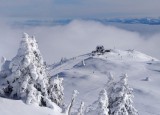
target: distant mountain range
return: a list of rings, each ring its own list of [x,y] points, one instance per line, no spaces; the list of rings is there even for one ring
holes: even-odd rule
[[[117,18],[113,19],[108,19],[96,20],[101,22],[103,23],[112,22],[119,23],[123,23],[126,24],[124,23],[129,24],[141,24],[156,25],[160,25],[160,18],[130,18],[122,19]]]
[[[115,23],[130,24],[139,24],[154,25],[160,25],[160,18],[110,18],[106,19],[82,19],[85,20],[89,20],[96,21],[100,22],[104,24],[111,23]],[[17,21],[13,23],[13,25],[18,26],[48,26],[63,25],[70,23],[73,19],[68,19],[52,20],[40,20],[36,19],[38,20],[29,20]]]

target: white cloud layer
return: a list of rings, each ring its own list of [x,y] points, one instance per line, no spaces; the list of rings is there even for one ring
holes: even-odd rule
[[[11,28],[8,26],[1,24],[0,27],[0,56],[4,56],[10,59],[14,56],[16,55],[17,50],[19,42],[21,38],[21,34],[24,30],[25,31],[32,35],[35,35],[37,40],[39,43],[39,47],[43,55],[45,60],[50,63],[52,63],[58,60],[62,57],[67,57],[67,58],[79,55],[86,53],[88,53],[95,49],[96,46],[100,44],[105,46],[105,48],[113,48],[115,47],[119,49],[135,49],[139,51],[143,52],[152,56],[160,59],[160,51],[159,53],[160,47],[159,48],[160,38],[160,34],[156,34],[149,36],[146,40],[146,36],[143,36],[135,32],[132,32],[111,26],[107,26],[97,22],[91,21],[75,20],[70,23],[66,25],[61,26],[45,27],[39,27],[31,28],[19,29]]]

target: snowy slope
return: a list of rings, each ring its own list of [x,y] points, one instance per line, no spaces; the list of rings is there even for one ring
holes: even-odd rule
[[[116,80],[119,76],[124,73],[127,73],[129,77],[129,84],[134,90],[134,96],[135,94],[134,103],[135,107],[139,112],[140,115],[160,115],[160,94],[159,90],[160,84],[159,85],[160,79],[160,61],[154,58],[139,52],[132,50],[123,51],[114,49],[109,52],[102,55],[96,56],[92,56],[89,52],[89,54],[82,55],[68,60],[63,63],[58,63],[50,67],[50,74],[54,76],[56,76],[56,74],[59,74],[59,76],[64,78],[64,83],[65,99],[67,104],[69,103],[71,96],[73,90],[76,89],[80,92],[79,96],[77,98],[76,104],[74,108],[76,109],[80,104],[81,101],[84,101],[86,106],[92,104],[96,99],[97,101],[99,91],[105,87],[106,85],[108,72],[114,73],[113,74]],[[146,77],[149,77],[150,81],[146,81]]]
[[[46,107],[41,107],[34,105],[27,105],[23,102],[20,100],[14,100],[2,98],[0,98],[0,115],[63,115],[65,114],[60,114],[60,111],[61,109],[55,105],[55,108],[54,109],[50,109]]]
[[[90,53],[69,59],[64,61],[65,62],[60,62],[50,66],[49,71],[53,77],[59,74],[59,76],[64,78],[64,88],[65,98],[66,104],[69,104],[73,90],[77,89],[80,93],[77,98],[74,106],[73,111],[76,111],[79,106],[81,101],[85,101],[85,107],[91,104],[98,98],[98,94],[101,89],[105,88],[108,78],[108,73],[111,72],[117,80],[122,73],[127,73],[129,77],[129,84],[134,90],[134,107],[138,110],[140,115],[160,115],[160,94],[159,90],[160,84],[160,61],[154,58],[139,52],[133,50],[129,50],[125,51],[115,49],[103,55],[99,55],[94,56]],[[2,98],[0,98],[0,115],[58,115],[65,115],[61,113],[61,109],[55,105],[53,110],[45,107],[39,107],[35,105],[26,105],[23,101],[19,100],[13,100]],[[146,81],[146,77],[149,77],[149,81]]]

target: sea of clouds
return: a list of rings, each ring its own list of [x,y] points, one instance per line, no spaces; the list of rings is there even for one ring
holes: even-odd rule
[[[0,22],[0,56],[3,56],[7,58],[7,59],[11,59],[16,55],[22,35],[23,32],[27,32],[30,36],[34,35],[38,41],[39,47],[44,58],[48,63],[53,63],[60,60],[63,57],[69,58],[72,57],[91,52],[93,50],[94,50],[97,45],[104,45],[104,47],[109,49],[114,48],[127,50],[128,49],[134,49],[160,59],[160,51],[159,53],[160,47],[159,48],[160,40],[160,33],[155,33],[148,36],[143,35],[137,32],[135,32],[129,31],[124,29],[109,25],[104,25],[99,22],[94,21],[74,20],[68,24],[64,25],[49,26],[41,26],[25,28],[19,28],[12,26],[8,23],[6,23],[3,21]]]

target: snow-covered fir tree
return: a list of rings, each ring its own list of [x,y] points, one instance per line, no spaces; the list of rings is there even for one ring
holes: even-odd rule
[[[79,93],[77,90],[74,90],[72,96],[71,101],[66,110],[66,114],[69,115],[71,115],[71,110],[73,107],[73,105],[77,96]]]
[[[84,115],[84,102],[81,102],[80,108],[78,110],[77,115]]]
[[[102,90],[102,92],[101,90],[99,94],[98,105],[97,109],[98,115],[109,115],[108,112],[109,112],[108,105],[109,105],[107,93],[105,89]]]
[[[108,76],[108,80],[106,84],[106,89],[109,94],[111,93],[115,84],[114,78],[112,73],[110,72],[109,71],[107,78]]]
[[[85,112],[86,115],[110,115],[108,114],[109,110],[108,107],[109,105],[107,93],[105,89],[104,89],[100,91],[99,95],[98,100],[93,103],[92,105],[88,106]]]
[[[85,60],[83,58],[82,63],[82,65],[85,66],[86,64],[85,65]]]
[[[106,84],[106,88],[109,100],[109,103],[112,103],[113,99],[112,101],[111,94],[113,93],[115,84],[116,84],[112,73],[110,72],[109,71],[107,78],[108,76],[108,80]],[[109,105],[110,107],[110,104]]]
[[[111,97],[110,96],[112,102],[108,103],[110,104],[109,108],[110,110],[109,114],[112,115],[138,115],[138,114],[137,110],[133,107],[132,102],[133,104],[132,97],[133,99],[133,95],[132,93],[133,89],[129,87],[128,83],[127,82],[127,77],[128,77],[126,73],[125,75],[121,76],[121,77],[120,81],[116,83],[114,87],[114,91],[112,92]]]
[[[28,104],[37,104],[41,106],[53,107],[51,104],[51,99],[50,101],[48,91],[49,79],[46,73],[43,59],[40,52],[38,48],[38,45],[35,39],[35,37],[30,37],[28,34],[24,33],[22,41],[20,42],[20,46],[17,54],[12,60],[10,63],[9,68],[11,72],[11,75],[7,76],[4,83],[5,87],[4,92],[5,96],[7,96],[11,98],[21,99]]]
[[[6,58],[2,56],[0,64],[0,72],[2,75],[2,71],[4,70],[4,65],[6,61]],[[2,76],[1,74],[0,76]]]
[[[2,56],[1,61],[1,65],[3,65],[5,63],[6,59],[4,56]]]
[[[64,102],[63,103],[64,97],[63,89],[64,90],[62,83],[63,81],[63,78],[59,78],[57,73],[57,76],[53,79],[50,80],[50,81],[49,96],[51,100],[57,104],[59,106],[63,106]]]
[[[67,58],[63,57],[62,57],[60,61],[60,64],[62,64],[66,62],[67,60]]]
[[[146,81],[150,81],[151,80],[150,77],[147,77],[143,80]]]
[[[1,63],[0,66],[1,64],[0,73],[0,77],[2,78],[6,78],[9,74],[10,75],[11,72],[9,68],[10,61],[8,60],[4,57],[2,57],[1,59]],[[3,80],[4,79],[2,79],[2,80]]]

